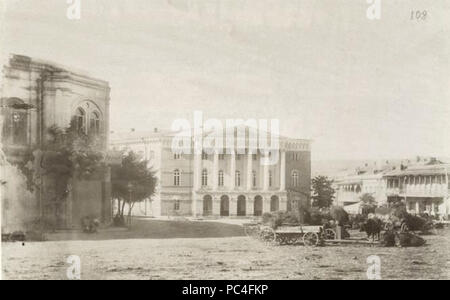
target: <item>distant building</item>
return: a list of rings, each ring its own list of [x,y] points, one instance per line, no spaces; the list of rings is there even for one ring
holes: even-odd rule
[[[105,169],[93,179],[88,181],[72,180],[67,200],[63,202],[56,201],[54,197],[44,192],[30,191],[27,187],[24,176],[14,170],[15,166],[20,166],[31,150],[40,148],[47,143],[47,129],[54,125],[63,129],[69,127],[70,122],[74,119],[79,130],[88,133],[95,134],[100,142],[100,150],[106,151],[108,142],[110,89],[108,82],[90,77],[50,62],[43,61],[20,55],[13,55],[4,67],[1,89],[1,107],[2,131],[1,142],[3,158],[2,165],[2,180],[6,182],[2,187],[2,230],[21,230],[41,216],[45,219],[55,218],[57,227],[70,227],[79,225],[81,218],[87,215],[96,216],[107,222],[110,217],[110,186],[109,171]],[[8,170],[15,175],[8,177]]]
[[[148,133],[131,132],[123,133],[113,133],[111,139],[111,148],[117,150],[132,150],[148,159],[159,180],[156,194],[152,199],[152,211],[149,210],[150,202],[145,202],[136,208],[135,214],[152,214],[156,216],[213,216],[217,217],[238,216],[260,216],[265,212],[281,210],[289,210],[296,206],[310,206],[311,159],[310,146],[310,141],[280,137],[279,161],[274,165],[266,167],[260,164],[262,157],[261,152],[251,153],[248,148],[244,149],[243,154],[238,154],[237,149],[232,153],[220,154],[175,154],[172,150],[172,143],[175,133],[156,131]]]
[[[386,189],[385,185],[383,181],[383,173],[370,174],[352,175],[342,178],[335,183],[336,187],[336,205],[342,206],[346,206],[361,202],[362,195],[367,194],[372,195],[377,203],[381,205],[386,202]]]
[[[411,213],[415,213],[420,214],[425,213],[432,215],[449,216],[450,212],[450,189],[449,176],[450,164],[445,164],[440,163],[427,165],[413,166],[404,169],[387,172],[382,176],[387,185],[386,190],[387,201],[390,202],[401,200],[406,203],[407,210]]]
[[[372,166],[366,165],[345,176],[341,176],[335,179],[336,197],[335,201],[336,205],[347,207],[350,213],[358,213],[358,205],[363,194],[371,194],[379,206],[386,204],[388,205],[396,201],[404,201],[409,212],[417,214],[427,213],[433,215],[448,216],[450,212],[450,198],[449,194],[450,186],[448,178],[448,172],[450,165],[442,162],[434,158],[426,158],[418,157],[414,159],[398,161],[394,163],[387,162],[383,164],[379,163]]]

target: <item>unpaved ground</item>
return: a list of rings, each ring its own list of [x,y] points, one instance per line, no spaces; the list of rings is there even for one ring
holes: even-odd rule
[[[45,242],[26,243],[23,247],[22,243],[3,243],[3,279],[66,279],[67,257],[71,255],[77,255],[81,257],[82,279],[366,279],[367,265],[366,260],[369,255],[378,255],[381,259],[381,275],[383,279],[450,279],[450,230],[446,229],[433,236],[426,236],[428,246],[419,248],[382,248],[374,246],[331,246],[315,248],[309,248],[301,246],[270,246],[246,237],[187,239],[143,239]]]

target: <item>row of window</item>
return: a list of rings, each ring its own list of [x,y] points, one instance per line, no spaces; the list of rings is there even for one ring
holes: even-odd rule
[[[207,153],[203,152],[202,155],[202,160],[207,160],[209,159],[209,155]],[[175,159],[173,160],[177,160],[181,159],[181,154],[174,154],[173,158]],[[225,154],[219,154],[218,157],[219,160],[224,160],[225,158]],[[236,154],[236,160],[241,160],[242,154]],[[256,154],[252,154],[252,158],[255,162],[257,160],[257,156]]]
[[[292,153],[292,160],[297,161],[299,161],[301,158],[301,154],[299,153]]]
[[[8,112],[4,114],[4,124],[2,134],[5,143],[17,145],[26,145],[29,141],[28,130],[29,132],[29,112],[24,108],[20,108],[26,105],[22,100],[15,98],[12,98],[5,100],[5,106],[8,110]],[[74,117],[75,125],[78,132],[95,134],[96,135],[100,134],[101,118],[99,111],[94,108],[87,102],[76,109]]]
[[[394,188],[398,187],[403,184],[442,184],[446,182],[446,176],[444,175],[438,175],[436,176],[415,176],[407,177],[400,179],[399,178],[395,179],[388,179],[388,180],[387,184],[389,188]]]
[[[180,179],[181,173],[179,169],[175,169],[173,176],[174,182],[174,186],[180,186]],[[202,186],[208,186],[208,170],[203,168],[201,180]],[[297,171],[293,171],[291,176],[292,186],[298,186],[299,182],[299,176]],[[224,171],[220,170],[218,173],[218,186],[224,186]],[[235,175],[235,186],[240,187],[241,185],[241,172],[236,170]],[[257,187],[257,175],[255,171],[252,171],[252,183],[253,187]],[[272,171],[269,171],[269,187],[272,187],[273,183],[273,178]]]

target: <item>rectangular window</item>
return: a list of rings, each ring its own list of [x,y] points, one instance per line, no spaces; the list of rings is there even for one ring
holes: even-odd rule
[[[19,145],[23,145],[27,144],[27,113],[25,112],[19,112],[15,111],[12,116],[13,126],[12,138],[13,136],[13,144]]]
[[[273,182],[272,184],[273,179],[272,174],[272,173],[273,172],[269,171],[269,187],[272,187]]]
[[[179,211],[180,209],[180,200],[175,200],[174,205],[174,209],[175,211]]]
[[[218,185],[222,187],[223,185],[224,187],[224,175],[223,171],[219,171],[218,180]]]

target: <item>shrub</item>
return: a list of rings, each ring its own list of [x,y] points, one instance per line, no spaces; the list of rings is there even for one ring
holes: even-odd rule
[[[343,226],[349,223],[349,216],[347,212],[345,211],[343,207],[335,206],[331,208],[330,213],[331,217],[337,222],[339,226]]]
[[[320,210],[316,208],[312,208],[309,214],[310,214],[310,220],[309,224],[312,225],[323,225],[323,224],[328,222],[328,221],[333,219],[331,216],[330,212],[327,210]]]
[[[350,215],[349,218],[349,222],[353,229],[358,229],[360,228],[360,224],[365,223],[367,220],[367,215],[360,214],[356,214],[354,215]]]
[[[269,213],[264,213],[262,217],[262,220],[263,224],[270,226],[275,229],[283,224],[287,223],[292,224],[298,224],[299,222],[299,216],[297,213],[290,211],[287,212],[283,211],[279,211],[275,212]]]
[[[408,227],[409,230],[414,231],[419,231],[426,230],[426,228],[427,220],[418,216],[410,215],[412,214],[407,214],[404,219],[405,222]]]

